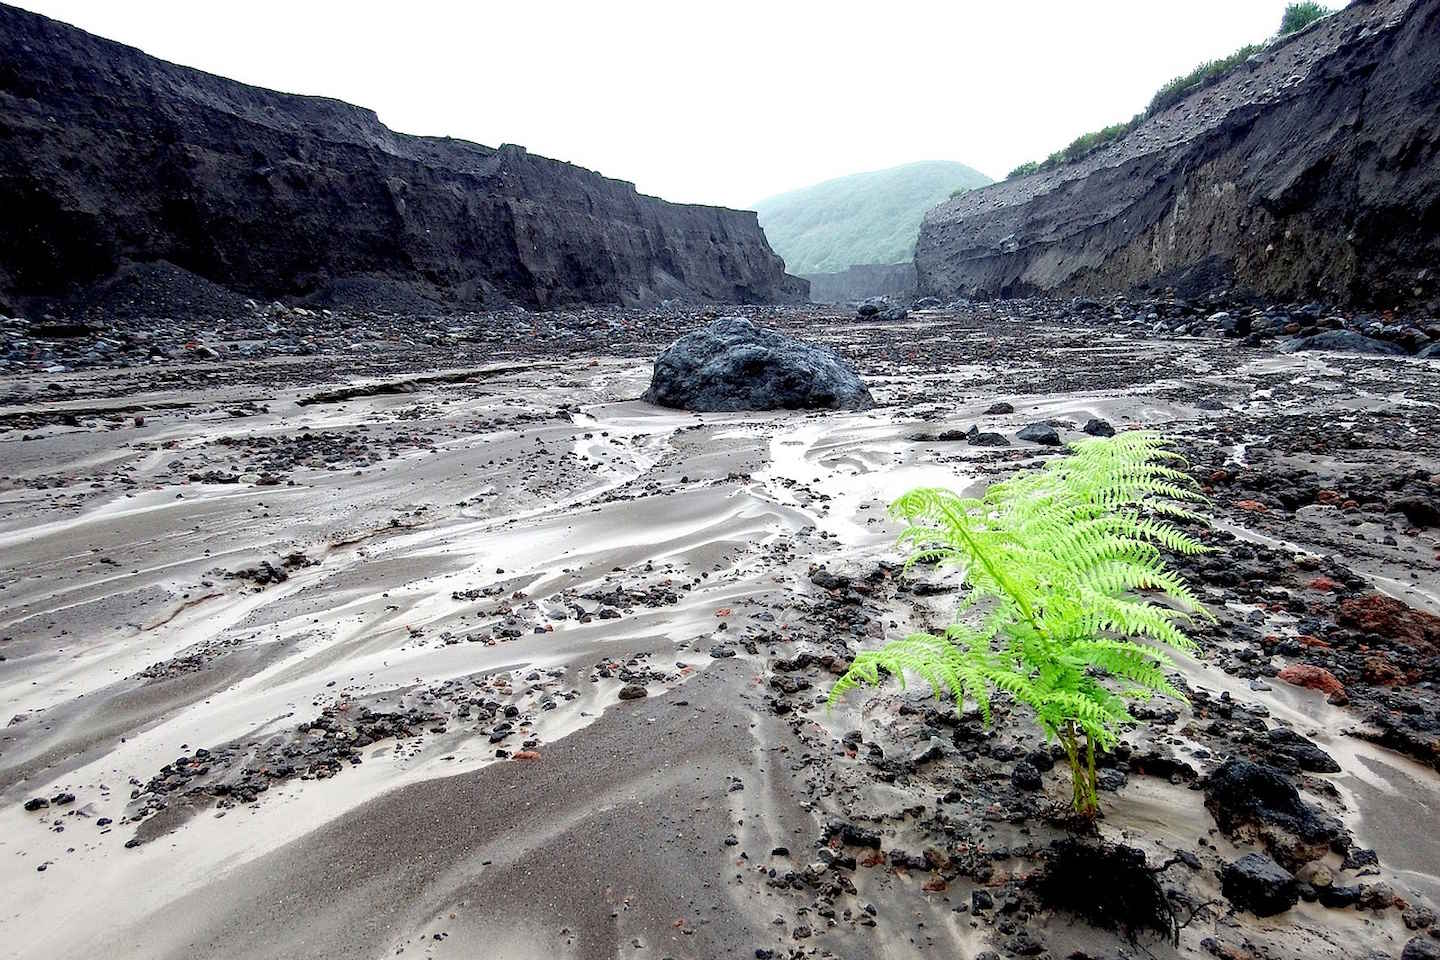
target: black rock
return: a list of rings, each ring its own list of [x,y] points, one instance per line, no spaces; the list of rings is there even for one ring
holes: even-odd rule
[[[1332,885],[1317,890],[1318,901],[1323,905],[1332,908],[1342,908],[1352,906],[1360,900],[1362,893],[1362,888],[1357,885]]]
[[[619,699],[624,700],[634,700],[644,698],[648,696],[648,692],[645,686],[638,684],[627,684],[619,691]]]
[[[1268,731],[1268,739],[1278,752],[1295,760],[1300,769],[1308,772],[1327,773],[1339,772],[1342,768],[1329,754],[1317,745],[1288,728],[1280,727]]]
[[[1127,773],[1112,767],[1107,767],[1097,772],[1096,785],[1098,790],[1108,792],[1117,792],[1125,786],[1128,781]]]
[[[820,567],[810,574],[810,580],[813,584],[827,590],[843,590],[849,588],[852,581],[849,576],[834,573],[824,567]]]
[[[1440,943],[1428,936],[1417,936],[1407,942],[1400,956],[1400,960],[1440,960]]]
[[[1430,497],[1413,496],[1398,498],[1388,505],[1388,511],[1402,514],[1412,526],[1424,528],[1440,527],[1440,503]]]
[[[1083,432],[1089,435],[1099,437],[1113,437],[1116,432],[1114,428],[1108,421],[1097,418],[1092,418],[1083,426]]]
[[[982,432],[975,426],[964,436],[970,446],[991,447],[1010,446],[1009,440],[1004,435],[994,432]]]
[[[34,797],[24,803],[24,809],[28,812],[32,812],[50,807],[50,801],[43,797]]]
[[[987,415],[1006,415],[1015,412],[1012,403],[1002,401],[991,405],[986,411]]]
[[[1295,877],[1265,854],[1251,853],[1225,866],[1222,872],[1222,893],[1232,904],[1262,917],[1278,914],[1294,906],[1299,897],[1298,884]]]
[[[1306,351],[1330,351],[1380,355],[1406,355],[1406,350],[1396,344],[1374,339],[1348,330],[1333,330],[1308,336],[1304,336],[1285,341],[1279,344],[1279,351],[1286,353]]]
[[[829,349],[805,343],[758,327],[743,317],[720,317],[707,327],[681,337],[659,356],[645,400],[662,406],[699,411],[727,411],[820,408],[862,410],[874,405],[871,395],[853,367]]]
[[[1031,763],[1027,761],[1021,761],[1012,768],[1011,777],[1011,782],[1017,789],[1025,791],[1038,791],[1044,786],[1040,771]]]
[[[993,898],[989,892],[977,889],[972,892],[972,909],[976,911],[989,910],[993,909],[994,905]]]
[[[1026,426],[1017,432],[1016,437],[1021,440],[1049,446],[1057,446],[1061,444],[1061,440],[1055,428],[1047,424],[1037,423]]]
[[[1232,757],[1209,777],[1205,785],[1205,805],[1223,832],[1232,839],[1263,842],[1272,855],[1291,868],[1323,855],[1335,841],[1344,835],[1343,827],[1302,800],[1293,784],[1278,769]]]

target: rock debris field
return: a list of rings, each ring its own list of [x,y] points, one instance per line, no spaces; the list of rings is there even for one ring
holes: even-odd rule
[[[0,954],[7,957],[986,958],[1436,958],[1440,874],[1440,362],[1426,357],[1440,327],[1291,306],[1020,300],[855,314],[815,307],[506,312],[440,320],[231,304],[226,320],[181,323],[113,310],[106,321],[0,320]],[[856,653],[908,630],[942,628],[963,594],[953,570],[903,566],[888,501],[922,484],[974,492],[1085,437],[1141,427],[1175,437],[1211,501],[1210,553],[1178,565],[1216,616],[1174,679],[1190,701],[1151,700],[1099,772],[1103,818],[1077,841],[1063,754],[1002,697],[990,727],[914,683],[854,691],[827,709],[828,689]],[[823,364],[859,371],[860,409],[694,412],[646,403],[654,360],[671,342],[729,313],[826,349]]]

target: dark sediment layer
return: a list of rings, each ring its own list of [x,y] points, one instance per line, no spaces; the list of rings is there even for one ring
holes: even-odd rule
[[[1433,307],[1440,297],[1434,265],[1440,255],[1440,44],[1440,0],[1382,0],[1353,4],[1307,30],[1275,43],[1223,79],[1149,118],[1125,139],[1059,169],[972,191],[929,212],[921,229],[915,256],[922,295],[1021,296],[1045,292],[1103,294],[1142,285],[1179,286],[1238,284],[1275,298],[1315,297],[1367,305]]]
[[[7,225],[0,237],[0,307],[12,312],[35,301],[69,300],[84,308],[131,264],[159,265],[170,290],[178,266],[206,293],[206,282],[251,296],[396,311],[467,309],[508,300],[541,307],[577,302],[635,304],[680,299],[732,302],[802,302],[807,284],[786,274],[751,212],[671,203],[637,193],[633,185],[508,145],[496,149],[458,140],[410,136],[391,131],[369,110],[328,99],[281,94],[168,63],[41,16],[0,5],[0,203]]]

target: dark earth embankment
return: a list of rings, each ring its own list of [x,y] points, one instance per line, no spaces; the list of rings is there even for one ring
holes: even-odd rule
[[[387,129],[370,110],[333,100],[272,92],[166,62],[38,15],[0,5],[0,205],[6,221],[0,236],[0,313],[59,298],[102,299],[112,277],[136,284],[135,264],[157,264],[159,286],[174,287],[172,264],[190,274],[196,297],[209,291],[205,280],[247,296],[303,301],[309,305],[431,311],[513,302],[542,307],[574,302],[638,304],[677,298],[724,302],[804,302],[807,284],[785,272],[751,212],[671,203],[637,193],[633,185],[508,145],[496,149],[458,140],[404,135]],[[148,272],[140,269],[138,287],[145,296]]]
[[[931,210],[923,223],[915,253],[921,293],[939,296],[1022,296],[1040,293],[1105,294],[1147,284],[1212,287],[1233,282],[1273,297],[1325,299],[1367,305],[1433,308],[1440,296],[1435,268],[1440,248],[1440,0],[1359,1],[1297,34],[1276,42],[1223,79],[1147,119],[1123,140],[1055,170],[976,190]]]

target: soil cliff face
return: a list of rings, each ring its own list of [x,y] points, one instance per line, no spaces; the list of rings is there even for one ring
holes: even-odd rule
[[[735,302],[804,302],[809,285],[786,274],[751,212],[671,203],[638,194],[632,185],[507,145],[495,149],[463,141],[403,135],[387,129],[371,111],[338,101],[276,93],[172,64],[37,15],[0,5],[0,210],[0,302],[65,297],[105,280],[130,263],[165,261],[241,293],[382,308],[470,307],[510,300],[541,307],[574,302],[639,304],[673,297]]]
[[[1327,299],[1375,306],[1436,304],[1440,244],[1440,0],[1361,1],[1264,50],[1222,81],[1149,118],[1124,140],[1056,170],[976,190],[928,212],[917,243],[916,262],[921,294],[1007,296],[1041,293],[1101,294],[1151,284],[1185,283],[1188,274],[1248,287],[1274,297]]]

